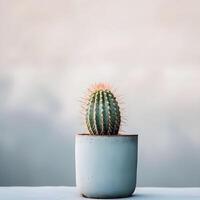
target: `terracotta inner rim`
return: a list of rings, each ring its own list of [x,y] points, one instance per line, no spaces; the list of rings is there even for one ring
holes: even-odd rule
[[[101,137],[135,137],[139,135],[137,134],[120,134],[120,133],[117,135],[92,135],[88,133],[83,133],[81,134],[76,134],[79,136],[86,136]]]

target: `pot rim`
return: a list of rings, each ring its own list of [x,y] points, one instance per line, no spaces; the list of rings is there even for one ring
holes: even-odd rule
[[[138,137],[138,134],[120,134],[120,133],[116,135],[94,135],[87,133],[79,133],[81,134],[76,134],[76,136],[84,136],[88,137],[86,136],[91,137]]]

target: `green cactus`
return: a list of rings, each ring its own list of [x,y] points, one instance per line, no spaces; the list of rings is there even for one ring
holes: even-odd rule
[[[86,124],[90,134],[95,135],[117,135],[119,131],[121,120],[120,110],[117,99],[116,98],[108,87],[103,84],[97,84],[89,96],[88,101],[86,104]]]

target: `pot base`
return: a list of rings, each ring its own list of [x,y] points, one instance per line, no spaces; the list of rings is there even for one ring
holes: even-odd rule
[[[124,195],[115,195],[117,194],[109,195],[90,195],[92,196],[89,195],[81,194],[84,198],[88,198],[99,199],[110,199],[123,198],[127,198],[133,196],[134,191],[133,193]]]

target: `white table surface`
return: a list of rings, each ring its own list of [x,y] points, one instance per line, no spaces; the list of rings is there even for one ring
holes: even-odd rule
[[[0,200],[84,200],[82,199],[87,200],[87,198],[84,198],[80,196],[75,187],[59,187],[61,186],[53,187],[48,187],[44,186],[46,187],[0,187]],[[143,200],[168,200],[166,199],[175,200],[200,200],[200,188],[137,188],[133,196],[125,199],[136,200],[134,199]]]

